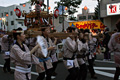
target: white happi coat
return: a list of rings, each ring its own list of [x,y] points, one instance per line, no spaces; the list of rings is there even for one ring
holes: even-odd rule
[[[63,57],[66,58],[72,58],[73,55],[77,53],[74,52],[77,50],[77,46],[76,42],[69,37],[68,36],[65,42],[63,47],[64,51]],[[68,60],[63,60],[64,64],[67,69],[70,69],[74,67],[79,67],[78,62],[76,57],[74,57],[75,59],[73,61],[74,66],[70,65],[68,65]]]
[[[25,51],[24,51],[17,45],[15,43],[11,49],[11,55],[10,53],[11,62],[13,62],[14,63],[16,68],[15,69],[14,76],[15,80],[26,80],[26,73],[28,73],[28,76],[30,80],[31,78],[31,68],[32,67],[28,68],[28,65],[32,65],[32,63],[37,64],[39,64],[39,61],[33,54],[32,57],[28,48],[25,44],[23,44],[25,49]]]
[[[90,52],[89,59],[92,59],[94,56],[95,51],[96,53],[96,47],[95,47],[97,39],[95,38],[91,38],[88,45],[89,45]]]
[[[50,56],[52,60],[53,63],[58,61],[57,56],[57,52],[56,54],[57,47],[53,42],[52,40],[52,46],[56,47],[55,48],[54,50],[51,50],[51,52]]]
[[[8,51],[8,45],[9,47],[8,40],[8,35],[5,35],[2,37],[1,44],[2,51]]]
[[[114,53],[114,57],[115,61],[117,67],[120,67],[120,32],[118,32],[114,33],[111,37],[110,41],[109,41],[108,46],[110,50],[110,51]]]
[[[78,50],[77,55],[81,55],[86,54],[82,52],[82,49],[86,49],[87,52],[89,50],[87,42],[83,44],[79,39],[77,40],[78,44]],[[86,62],[82,59],[84,58],[77,58],[79,65],[81,65],[85,63]]]
[[[1,40],[1,49],[3,53],[3,58],[6,59],[10,58],[10,56],[5,54],[5,52],[10,52],[8,50],[9,46],[8,39],[8,35],[4,35]]]
[[[50,54],[51,50],[48,51],[47,57],[45,57],[43,56],[44,52],[43,54],[40,49],[37,49],[35,53],[35,56],[41,59],[48,58],[49,58],[49,59],[45,61],[47,69],[51,69],[53,66],[52,65],[52,61],[50,57]],[[47,44],[47,41],[44,37],[42,38],[44,42],[46,47],[48,48],[52,46],[53,46],[52,40],[49,38],[48,39],[49,42]],[[36,71],[39,73],[45,72],[45,68],[43,71],[39,66],[36,65]],[[43,62],[39,62],[42,66],[43,67],[44,67],[44,63]],[[49,43],[49,47],[48,45]]]

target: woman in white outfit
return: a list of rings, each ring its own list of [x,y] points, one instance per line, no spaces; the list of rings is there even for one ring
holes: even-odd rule
[[[11,59],[11,63],[12,61],[15,65],[14,79],[17,80],[31,80],[31,71],[32,63],[36,64],[40,66],[42,65],[39,64],[39,60],[33,55],[32,55],[38,48],[42,48],[37,44],[30,52],[27,46],[23,43],[25,41],[25,37],[24,30],[23,32],[21,28],[19,28],[13,33],[14,39],[16,39],[16,43],[12,46],[11,51],[10,57]],[[41,68],[43,69],[42,66]]]

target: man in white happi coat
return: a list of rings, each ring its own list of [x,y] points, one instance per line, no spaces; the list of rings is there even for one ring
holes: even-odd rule
[[[89,51],[88,44],[84,38],[80,36],[82,35],[80,34],[79,33],[79,38],[77,40],[78,46],[77,59],[80,67],[79,71],[78,80],[86,80],[87,76],[87,68],[85,60],[84,60],[88,51]]]
[[[68,28],[70,33],[72,34],[68,37],[67,38],[65,42],[63,47],[64,51],[63,58],[63,62],[65,66],[68,70],[69,71],[69,75],[67,76],[66,80],[77,80],[78,76],[78,69],[79,71],[78,66],[79,68],[78,62],[76,57],[76,53],[78,49],[77,46],[78,48],[77,42],[76,42],[74,34],[71,32],[76,29],[75,28],[70,27]]]

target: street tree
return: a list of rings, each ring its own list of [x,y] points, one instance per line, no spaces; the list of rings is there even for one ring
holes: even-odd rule
[[[93,18],[95,20],[99,19],[98,18],[99,7],[98,4],[96,8],[95,6],[95,13],[94,11],[95,16],[94,14]]]
[[[67,7],[68,8],[67,13],[69,14],[70,18],[71,19],[75,19],[75,17],[73,16],[77,11],[78,13],[77,8],[79,8],[79,4],[80,5],[82,0],[60,0],[62,1],[57,1],[54,3],[58,5],[54,8],[59,8],[59,6],[62,6],[60,5]]]
[[[94,13],[93,20],[98,20],[99,17],[100,17],[99,12],[101,12],[99,10],[99,6],[98,4],[96,8],[95,6],[95,12]],[[100,18],[100,22],[101,20],[103,23],[103,18]],[[99,16],[98,16],[98,15],[99,15]]]
[[[31,1],[31,5],[35,5],[38,1],[42,7],[43,5],[45,10],[46,6],[46,3],[45,5],[44,0],[29,0],[30,3]],[[42,3],[43,4],[40,3],[41,1]]]

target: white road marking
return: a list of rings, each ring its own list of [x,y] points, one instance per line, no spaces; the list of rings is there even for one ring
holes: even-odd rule
[[[116,70],[116,68],[108,67],[94,67],[94,69],[101,70]]]
[[[112,78],[114,78],[114,74],[102,71],[96,70],[95,69],[96,74],[102,75],[105,76]],[[120,77],[119,78],[120,80]]]
[[[98,60],[94,60],[97,62],[101,62],[112,63],[116,63],[113,61],[108,61]]]
[[[113,78],[114,76],[114,74],[110,73],[97,70],[95,70],[95,74],[96,72],[97,74],[109,77]]]
[[[115,70],[115,68],[111,67],[94,67],[96,74],[97,74],[105,76],[112,78],[114,78],[114,74],[102,71],[99,70]],[[115,63],[112,61],[108,61],[96,60],[96,62],[102,62],[111,63]],[[39,74],[35,72],[31,72],[31,74],[39,76],[37,75]],[[16,68],[12,67],[10,68],[14,70]],[[56,77],[52,76],[52,80],[53,79]],[[2,67],[4,66],[0,64],[0,67]],[[120,80],[120,77],[119,78]]]
[[[31,74],[39,76],[37,75],[39,74],[35,72],[31,72]],[[53,79],[57,78],[55,76],[51,76],[52,80]],[[14,70],[16,69],[13,67],[9,67]],[[2,67],[4,66],[0,64],[0,67]],[[45,74],[45,76],[46,76],[46,75]]]

